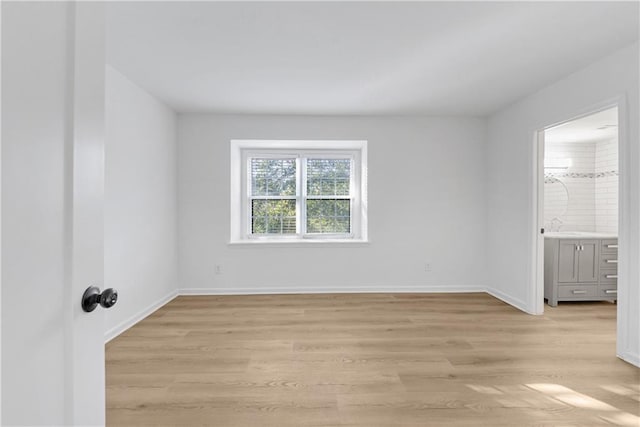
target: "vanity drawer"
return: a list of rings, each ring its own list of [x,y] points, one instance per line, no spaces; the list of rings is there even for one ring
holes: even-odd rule
[[[609,252],[611,253],[602,253],[601,255],[600,264],[601,268],[608,268],[617,269],[618,261],[618,256],[617,252],[613,253]]]
[[[601,242],[601,252],[602,254],[609,253],[617,253],[618,251],[618,243],[617,239],[603,239]]]
[[[582,299],[580,298],[594,297],[598,295],[598,285],[581,285],[569,286],[563,285],[558,287],[558,298],[562,299],[571,298]]]
[[[617,285],[601,285],[599,288],[599,296],[603,297],[612,298],[617,298]]]
[[[611,269],[613,270],[601,270],[600,273],[600,283],[605,284],[616,284],[618,279],[618,274],[616,269]]]

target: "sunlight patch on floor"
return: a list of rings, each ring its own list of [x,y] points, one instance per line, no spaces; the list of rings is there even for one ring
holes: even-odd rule
[[[479,385],[467,384],[467,387],[479,393],[486,394],[497,395],[501,395],[504,393],[491,386],[483,386]]]
[[[633,400],[640,402],[640,394],[636,391],[633,390],[633,388],[620,385],[603,385],[600,387],[605,390],[618,395],[627,397]]]
[[[527,386],[534,390],[550,395],[554,398],[564,403],[571,405],[575,407],[606,411],[617,411],[615,407],[586,395],[577,392],[567,387],[557,384],[527,384]]]
[[[623,426],[636,427],[640,426],[640,417],[624,412],[619,412],[619,413],[603,416],[600,417],[606,421],[610,422],[616,425]]]
[[[550,396],[559,401],[577,408],[608,412],[599,416],[604,420],[622,426],[640,426],[640,417],[620,410],[617,408],[599,400],[573,390],[567,387],[557,384],[525,384],[531,389]]]

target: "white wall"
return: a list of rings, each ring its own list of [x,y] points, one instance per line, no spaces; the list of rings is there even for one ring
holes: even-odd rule
[[[177,287],[177,174],[176,129],[177,119],[174,112],[138,87],[116,70],[108,66],[106,76],[106,134],[105,157],[105,287],[113,287],[119,291],[119,302],[106,312],[106,324],[107,338],[111,338],[172,295]]]
[[[513,303],[526,310],[536,312],[536,304],[532,277],[534,253],[533,244],[537,232],[533,214],[534,132],[547,126],[567,120],[590,111],[619,96],[624,96],[624,104],[619,112],[627,126],[619,129],[621,170],[629,174],[620,176],[622,191],[620,195],[623,211],[621,229],[626,231],[620,235],[620,267],[621,271],[619,315],[618,355],[640,364],[640,321],[639,317],[640,297],[639,289],[640,277],[640,154],[638,148],[638,43],[619,51],[522,100],[514,105],[490,117],[488,124],[488,148],[486,152],[488,171],[487,185],[488,213],[488,253],[502,255],[489,258],[489,286],[510,299]]]
[[[483,163],[485,121],[472,118],[409,118],[198,115],[179,115],[179,286],[191,292],[233,293],[237,292],[397,290],[467,290],[484,288],[485,241],[484,218],[486,207],[484,196],[485,171]],[[370,244],[353,247],[228,246],[230,217],[230,196],[229,141],[233,139],[331,139],[368,140],[368,208]],[[432,263],[432,273],[425,272],[425,262]],[[222,274],[215,274],[215,265],[220,265]]]
[[[65,368],[65,308],[69,290],[65,278],[65,140],[69,137],[67,83],[69,50],[67,28],[69,24],[69,5],[65,3],[20,3],[2,2],[2,283],[2,425],[63,425],[65,421],[65,379],[70,374]]]

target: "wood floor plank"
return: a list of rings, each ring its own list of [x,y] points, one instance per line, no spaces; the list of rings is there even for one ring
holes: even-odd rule
[[[314,295],[188,296],[177,298],[106,345],[107,398],[107,425],[116,426],[167,425],[253,426],[530,426],[640,426],[640,370],[615,357],[616,305],[604,302],[566,303],[554,308],[547,307],[544,316],[529,316],[486,294],[326,294]]]

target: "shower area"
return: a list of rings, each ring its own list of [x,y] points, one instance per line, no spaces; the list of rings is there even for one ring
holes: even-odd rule
[[[552,232],[586,232],[618,234],[618,147],[617,108],[613,108],[560,125],[545,132],[544,185],[544,218],[545,230]]]

